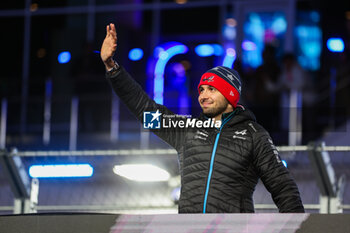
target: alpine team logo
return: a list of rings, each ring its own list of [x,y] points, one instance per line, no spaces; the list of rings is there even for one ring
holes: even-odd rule
[[[205,82],[205,81],[209,82],[213,82],[214,80],[214,76],[211,76],[207,78],[203,78],[203,80],[201,81]]]
[[[160,129],[161,127],[161,121],[160,116],[163,114],[159,112],[159,110],[150,112],[144,112],[143,117],[143,127],[146,129]]]
[[[235,131],[235,134],[238,135],[242,135],[243,136],[247,134],[247,130],[245,129],[241,131]]]

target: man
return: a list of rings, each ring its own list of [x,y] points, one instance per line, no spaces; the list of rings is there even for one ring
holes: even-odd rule
[[[199,91],[198,101],[203,111],[198,120],[205,120],[212,118],[221,122],[220,128],[212,127],[205,128],[199,127],[154,129],[153,132],[178,151],[181,179],[181,193],[179,203],[179,213],[245,213],[254,212],[252,195],[259,178],[261,179],[281,212],[304,212],[297,186],[287,170],[283,165],[268,133],[257,123],[251,112],[238,105],[239,98],[241,91],[241,82],[237,71],[224,67],[217,67],[210,70],[203,75],[198,87]],[[112,60],[117,46],[117,36],[114,24],[109,24],[107,28],[107,34],[101,49],[101,58],[105,65],[107,72],[106,76],[114,90],[134,115],[142,122],[144,111],[156,111],[165,115],[174,114],[163,105],[156,104],[131,77],[124,69]]]

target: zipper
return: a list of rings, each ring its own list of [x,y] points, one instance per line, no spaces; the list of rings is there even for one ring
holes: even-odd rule
[[[218,143],[223,126],[231,119],[234,113],[233,111],[230,115],[226,118],[222,124],[216,137],[212,153],[211,157],[209,173],[208,172],[208,177],[207,182],[205,194],[203,208],[203,213],[206,213],[206,209],[207,201],[210,185],[211,178],[213,170],[214,161],[217,148]]]

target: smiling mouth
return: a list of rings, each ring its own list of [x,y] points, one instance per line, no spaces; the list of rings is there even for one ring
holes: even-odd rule
[[[208,107],[214,103],[208,102],[202,102],[202,106],[204,107]]]

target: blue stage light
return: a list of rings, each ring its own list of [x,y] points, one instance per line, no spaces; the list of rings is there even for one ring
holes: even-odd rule
[[[212,46],[214,50],[214,55],[219,56],[223,55],[224,51],[223,47],[221,45],[217,44],[212,44]]]
[[[162,45],[158,47],[156,47],[157,51],[157,54],[155,51],[156,58],[158,59],[156,62],[154,74],[154,96],[153,98],[155,102],[159,104],[163,104],[164,81],[164,73],[166,65],[171,58],[176,55],[186,53],[188,50],[187,46],[183,44],[176,42],[169,42],[167,43]],[[159,49],[163,47],[163,50]]]
[[[70,52],[66,51],[62,52],[58,55],[58,62],[62,64],[64,63],[68,63],[70,61],[71,57],[71,56]]]
[[[302,24],[295,28],[296,35],[298,43],[297,42],[297,47],[296,51],[299,51],[297,55],[298,57],[298,61],[303,68],[310,70],[315,70],[319,69],[320,65],[320,57],[322,50],[322,33],[321,29],[317,26]]]
[[[344,50],[344,43],[342,39],[340,38],[329,38],[327,41],[327,48],[332,52],[343,52]]]
[[[159,58],[160,53],[164,51],[164,48],[163,48],[159,46],[157,46],[154,50],[153,55],[155,58]]]
[[[285,18],[281,16],[279,16],[275,18],[272,24],[272,29],[275,34],[280,34],[285,32],[287,28],[287,22]]]
[[[129,52],[129,56],[128,54],[130,60],[136,61],[141,59],[143,56],[143,50],[139,48],[133,48],[135,49],[131,49]]]
[[[67,177],[65,178],[72,177],[91,177],[93,174],[93,167],[89,164],[58,164],[54,165],[34,165],[30,166],[29,171],[29,175],[33,178],[62,178]]]
[[[212,45],[208,44],[202,44],[195,47],[195,52],[196,52],[198,56],[204,57],[211,56],[214,54],[214,49]]]
[[[286,160],[282,160],[283,165],[286,167],[288,166]]]
[[[236,58],[236,53],[235,49],[231,48],[229,48],[226,50],[226,54],[224,58],[222,66],[229,67],[227,68],[232,68],[233,66],[233,64]]]
[[[257,48],[256,44],[254,42],[250,41],[244,41],[243,40],[242,45],[243,50],[250,51],[255,51]]]
[[[235,39],[237,34],[236,27],[231,26],[227,25],[224,25],[223,27],[223,31],[222,33],[225,39],[228,40],[233,40]]]
[[[312,11],[311,13],[310,11],[310,16],[311,20],[317,23],[320,21],[320,14],[316,11]]]

